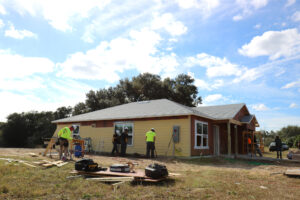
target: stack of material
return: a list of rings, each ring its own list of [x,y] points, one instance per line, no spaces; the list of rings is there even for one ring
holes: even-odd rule
[[[300,177],[300,169],[290,169],[286,170],[287,171],[283,174],[291,177]]]
[[[111,181],[115,181],[115,182],[127,180],[128,181],[133,181],[152,182],[159,182],[165,180],[170,177],[179,175],[180,174],[169,173],[169,176],[163,178],[157,179],[153,179],[145,175],[145,171],[143,170],[137,170],[134,172],[127,173],[117,172],[112,172],[107,169],[106,171],[88,172],[73,170],[75,171],[69,172],[72,174],[81,175],[89,177],[91,176],[94,177],[107,177],[106,178],[94,179],[97,180],[105,182],[109,182],[108,179],[111,179]]]
[[[68,164],[68,162],[60,161],[62,160],[56,161],[52,162],[54,161],[44,160],[42,161],[33,162],[33,163],[44,167],[49,168],[54,166],[61,167],[67,164]]]

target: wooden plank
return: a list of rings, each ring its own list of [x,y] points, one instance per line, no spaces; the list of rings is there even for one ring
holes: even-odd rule
[[[112,172],[108,170],[110,169],[108,169],[105,171],[90,172],[78,171],[75,170],[70,173],[80,174],[93,175],[100,175],[115,176],[132,177],[146,178],[144,170],[137,170],[134,172],[126,173],[116,172]]]
[[[227,140],[228,152],[228,156],[232,155],[231,154],[231,127],[230,122],[227,122],[227,133],[228,131],[227,135],[227,139],[229,140]]]
[[[105,177],[103,178],[86,178],[86,180],[98,181],[105,182],[114,182],[133,181],[134,179],[134,177]]]
[[[289,169],[285,171],[287,172],[283,173],[288,176],[300,176],[300,169]]]

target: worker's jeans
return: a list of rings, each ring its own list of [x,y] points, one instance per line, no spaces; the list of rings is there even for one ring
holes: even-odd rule
[[[127,143],[121,142],[121,156],[125,156],[126,154]]]
[[[150,149],[151,151],[151,158],[154,158],[154,153],[155,147],[154,142],[147,142],[147,146],[146,153],[147,158],[149,158],[150,154]]]
[[[278,159],[280,155],[280,159],[282,159],[282,150],[283,149],[279,148],[277,150],[277,157]]]
[[[117,142],[113,142],[113,148],[111,154],[114,154],[116,151],[117,155],[118,153],[119,155],[118,144]]]

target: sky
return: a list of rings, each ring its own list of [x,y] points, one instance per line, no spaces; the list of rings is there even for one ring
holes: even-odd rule
[[[0,121],[6,121],[8,115],[15,112],[42,111],[53,111],[62,106],[72,106],[85,100],[85,95],[88,91],[115,86],[120,79],[133,77],[141,73],[148,72],[160,75],[162,79],[168,77],[173,78],[182,73],[188,74],[194,78],[204,106],[240,103],[245,103],[251,113],[255,114],[262,130],[277,130],[288,125],[300,125],[300,0],[141,0],[137,1],[125,0],[0,0]]]

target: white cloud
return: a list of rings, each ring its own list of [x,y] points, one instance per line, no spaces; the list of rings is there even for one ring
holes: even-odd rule
[[[287,0],[287,3],[286,1],[285,7],[288,7],[292,5],[297,1],[295,0]]]
[[[11,53],[8,51],[0,50],[0,57],[1,63],[0,67],[1,71],[0,76],[0,80],[3,79],[7,79],[20,78],[38,73],[42,73],[43,74],[47,73],[52,72],[55,66],[55,64],[50,60],[46,58],[38,57],[25,57],[21,55]]]
[[[23,77],[25,78],[9,79],[0,79],[0,89],[8,91],[18,91],[23,92],[25,91],[39,89],[47,87],[43,79],[39,77]]]
[[[189,9],[194,8],[199,9],[202,15],[206,17],[209,16],[210,16],[214,9],[215,9],[220,5],[220,1],[218,0],[176,0],[176,3],[177,1],[179,7],[183,9]]]
[[[161,29],[165,29],[171,36],[178,36],[183,34],[187,32],[187,28],[182,22],[178,21],[175,20],[174,16],[170,13],[166,13],[160,16],[156,15],[153,20],[151,26],[153,30]]]
[[[5,36],[7,37],[11,37],[15,39],[24,39],[26,37],[33,38],[37,38],[37,35],[31,32],[32,31],[24,30],[16,30],[14,26],[11,24],[9,29],[7,30],[5,30]]]
[[[0,14],[4,15],[8,14],[7,13],[4,7],[0,4]]]
[[[218,80],[214,80],[213,82],[206,81],[201,79],[195,78],[195,74],[191,72],[188,72],[187,74],[192,77],[195,81],[194,83],[196,87],[202,90],[206,90],[210,91],[214,89],[217,89],[221,87],[225,84],[223,80],[219,79]]]
[[[58,75],[81,79],[89,79],[106,80],[110,82],[114,82],[119,80],[118,72],[122,72],[129,69],[134,69],[140,72],[148,72],[158,74],[170,73],[174,72],[179,65],[177,61],[177,56],[173,53],[168,54],[160,53],[158,47],[162,39],[160,35],[149,29],[143,29],[140,31],[131,31],[128,38],[122,37],[114,39],[109,42],[102,42],[94,49],[90,50],[85,53],[80,52],[70,55],[66,61],[57,65],[61,67],[61,71]]]
[[[218,101],[224,99],[223,95],[221,94],[212,94],[214,95],[209,95],[204,98],[203,101],[204,104],[209,104],[209,103]]]
[[[260,29],[261,28],[261,24],[257,24],[253,27],[256,29]]]
[[[234,16],[233,19],[234,21],[238,21],[244,19],[244,18],[249,16],[253,14],[254,11],[264,7],[268,4],[268,0],[236,0],[236,4],[242,11],[242,13],[240,13]]]
[[[0,29],[4,27],[5,25],[2,19],[0,19]]]
[[[281,88],[286,89],[287,89],[295,87],[300,87],[300,79],[296,80],[298,81],[295,81],[288,83],[284,86]]]
[[[290,108],[298,108],[298,105],[295,103],[291,103],[289,107]]]
[[[264,33],[263,35],[254,37],[249,43],[242,46],[238,51],[242,55],[250,57],[265,56],[269,56],[269,59],[273,60],[277,59],[281,57],[289,57],[300,54],[300,35],[296,29],[288,29],[281,31],[269,31]]]
[[[254,104],[256,105],[251,105],[252,109],[256,111],[265,111],[269,110],[269,108],[263,104]]]
[[[299,22],[300,20],[300,11],[296,11],[291,17],[292,20],[296,22]]]
[[[106,5],[110,3],[111,0],[88,0],[84,1],[78,0],[41,0],[43,1],[37,0],[4,0],[3,3],[4,6],[8,6],[12,9],[17,11],[19,14],[23,15],[28,14],[35,17],[43,17],[52,26],[56,29],[63,31],[72,31],[72,23],[75,21],[79,21],[83,19],[87,18],[96,11],[102,10]]]

